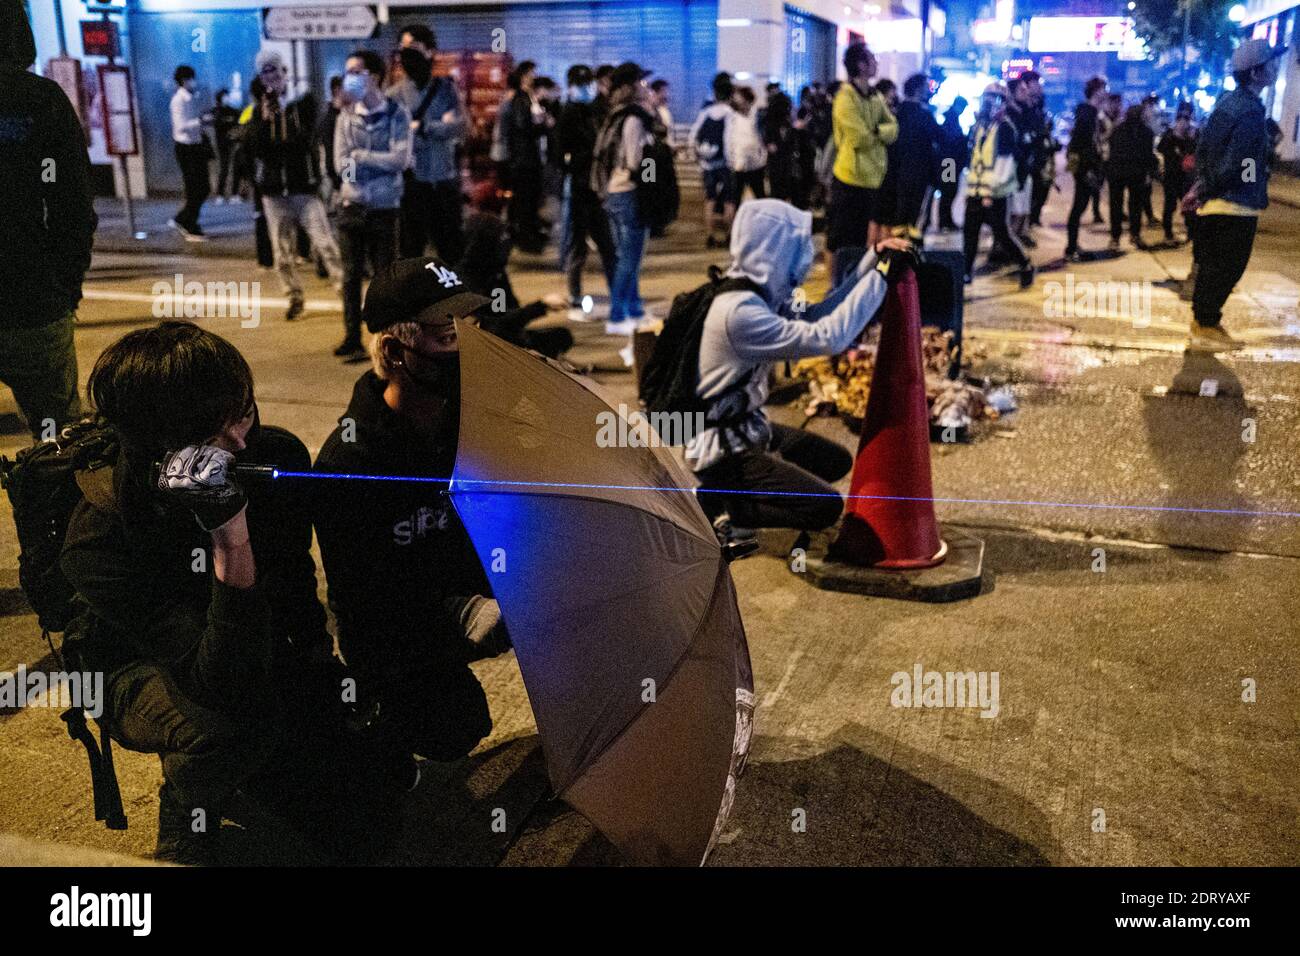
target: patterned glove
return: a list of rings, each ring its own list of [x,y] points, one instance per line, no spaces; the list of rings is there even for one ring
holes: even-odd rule
[[[202,528],[209,532],[217,530],[241,512],[247,504],[246,494],[231,478],[235,457],[225,450],[209,445],[192,445],[176,451],[166,453],[158,467],[157,488],[189,508]]]

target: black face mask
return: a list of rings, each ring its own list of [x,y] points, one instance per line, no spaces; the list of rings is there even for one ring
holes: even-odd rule
[[[417,352],[423,368],[418,374],[409,364],[404,366],[407,376],[418,386],[435,395],[453,403],[458,402],[460,395],[460,365],[458,352],[450,352],[435,354]],[[408,347],[403,350],[408,353],[416,351]]]
[[[432,63],[419,51],[413,48],[403,48],[398,55],[403,70],[417,86],[423,87],[428,81],[431,75]]]

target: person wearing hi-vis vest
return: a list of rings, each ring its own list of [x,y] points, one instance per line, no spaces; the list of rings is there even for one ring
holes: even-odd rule
[[[1006,249],[1019,264],[1019,279],[1022,288],[1029,286],[1034,279],[1034,266],[1008,229],[1008,199],[1016,190],[1015,130],[1005,118],[1006,90],[1000,83],[992,83],[984,90],[976,123],[971,135],[971,157],[967,177],[967,202],[964,224],[965,283],[970,284],[982,226],[988,224],[993,232],[996,244]]]

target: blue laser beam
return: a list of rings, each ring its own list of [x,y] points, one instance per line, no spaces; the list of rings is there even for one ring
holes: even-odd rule
[[[806,492],[728,489],[722,488],[686,488],[671,486],[629,485],[588,483],[472,479],[448,477],[380,475],[342,473],[277,471],[272,472],[272,478],[304,478],[315,479],[427,483],[447,485],[447,493],[454,493],[452,486],[496,486],[501,488],[629,491],[694,494],[713,494],[799,498],[839,498],[849,500],[866,500],[993,505],[1084,509],[1118,511],[1138,511],[1279,518],[1300,518],[1300,511],[1264,510],[1112,503],[1062,502],[1033,500],[924,497]],[[500,494],[527,493],[523,491],[477,491],[473,493]]]

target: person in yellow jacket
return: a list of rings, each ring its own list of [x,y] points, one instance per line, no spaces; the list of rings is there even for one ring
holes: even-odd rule
[[[883,97],[873,89],[871,82],[877,71],[877,59],[863,42],[849,44],[843,60],[850,81],[842,84],[835,98],[832,111],[833,139],[836,152],[828,209],[827,248],[833,255],[839,248],[871,246],[875,240],[870,231],[878,207],[880,187],[885,175],[887,163],[886,147],[898,137],[898,125]]]
[[[970,284],[982,226],[986,224],[992,229],[996,244],[1006,249],[1020,265],[1019,275],[1021,288],[1029,286],[1034,279],[1034,266],[1008,228],[1008,200],[1017,189],[1015,147],[1016,131],[1006,117],[1007,91],[1001,83],[992,83],[984,90],[979,111],[971,135],[970,164],[966,174],[967,202],[963,227],[965,266],[964,282]]]

